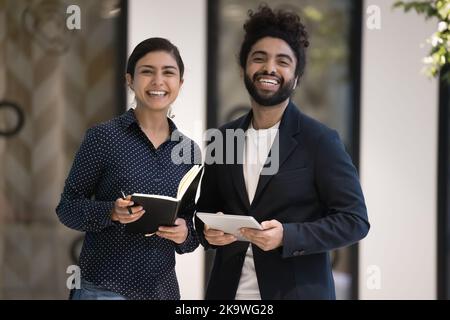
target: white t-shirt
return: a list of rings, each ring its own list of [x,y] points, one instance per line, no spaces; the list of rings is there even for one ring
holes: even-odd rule
[[[245,146],[244,150],[243,173],[250,205],[254,198],[261,171],[267,159],[270,150],[277,134],[280,123],[280,121],[272,127],[267,129],[255,130],[251,122],[246,134]],[[238,287],[235,298],[237,300],[260,300],[261,298],[254,265],[252,246],[249,244],[244,262]]]

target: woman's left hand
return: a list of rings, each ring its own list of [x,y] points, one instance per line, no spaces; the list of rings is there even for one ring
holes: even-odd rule
[[[181,218],[177,218],[175,221],[175,226],[171,227],[165,226],[160,226],[157,231],[156,234],[158,236],[166,239],[171,240],[178,244],[182,244],[186,239],[188,235],[188,229],[185,220]]]

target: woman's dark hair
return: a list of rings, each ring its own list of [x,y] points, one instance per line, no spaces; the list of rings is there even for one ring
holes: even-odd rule
[[[163,38],[153,37],[155,38],[150,38],[143,41],[136,46],[130,56],[127,63],[126,73],[127,73],[134,77],[134,73],[137,62],[143,57],[150,52],[159,51],[163,51],[168,53],[172,55],[176,61],[180,72],[180,79],[182,79],[184,74],[184,64],[179,52],[178,48],[174,45],[168,40]]]
[[[306,62],[305,49],[309,46],[308,35],[304,26],[301,22],[299,17],[296,13],[280,10],[274,11],[264,3],[259,7],[257,13],[249,9],[248,14],[249,18],[245,23],[243,27],[245,31],[245,37],[240,49],[239,58],[240,66],[245,70],[248,55],[253,45],[262,38],[267,37],[272,37],[282,39],[290,46],[297,58],[297,64],[295,72],[296,77],[303,74]]]

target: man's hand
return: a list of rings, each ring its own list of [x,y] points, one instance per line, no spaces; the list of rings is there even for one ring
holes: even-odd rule
[[[175,221],[175,226],[170,227],[168,226],[161,226],[159,227],[157,232],[156,233],[157,236],[170,240],[178,244],[182,244],[187,238],[188,234],[188,229],[185,220],[181,218],[177,218]]]
[[[271,220],[269,221],[265,221],[261,223],[264,230],[259,230],[248,228],[241,228],[241,232],[244,237],[264,251],[270,251],[282,246],[283,234],[283,226],[279,221],[275,220]]]
[[[218,246],[224,246],[236,241],[238,239],[233,235],[225,233],[222,231],[214,229],[209,228],[206,224],[204,227],[204,231],[203,231],[205,238],[210,244]]]

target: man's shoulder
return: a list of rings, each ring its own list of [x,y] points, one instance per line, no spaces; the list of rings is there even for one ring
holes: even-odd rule
[[[241,127],[241,124],[247,116],[247,114],[242,116],[241,117],[230,122],[226,123],[217,129],[223,132],[224,132],[228,129],[237,129]]]
[[[301,112],[300,119],[301,117],[300,126],[300,130],[303,136],[315,140],[325,135],[325,136],[337,134],[335,130],[330,128],[323,123]]]
[[[300,121],[300,131],[305,135],[312,138],[318,138],[323,135],[332,135],[336,134],[336,131],[318,120],[304,113],[297,109],[298,112],[295,112],[295,118],[299,117]],[[224,124],[217,129],[223,132],[229,129],[234,130],[242,127],[242,125],[248,115],[248,113],[232,121]]]

